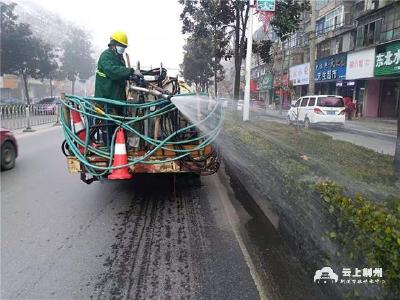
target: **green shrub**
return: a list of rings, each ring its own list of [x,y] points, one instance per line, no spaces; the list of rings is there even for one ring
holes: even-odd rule
[[[342,188],[338,187],[333,181],[326,181],[317,184],[316,186],[323,200],[329,204],[329,212],[337,217],[337,231],[328,233],[329,237],[336,240],[343,248],[345,252],[350,254],[351,261],[364,261],[369,266],[382,267],[386,284],[384,286],[390,296],[400,300],[400,199],[395,197],[390,197],[381,204],[377,204],[357,194],[352,198],[345,196]]]

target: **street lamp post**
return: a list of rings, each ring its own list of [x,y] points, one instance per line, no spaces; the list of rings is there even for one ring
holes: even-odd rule
[[[315,80],[314,76],[315,68],[315,59],[316,29],[315,30],[316,24],[316,9],[314,1],[310,1],[311,3],[311,14],[310,25],[311,29],[310,34],[310,63],[309,80],[309,84],[308,95],[312,95],[315,94]]]
[[[253,21],[254,5],[254,0],[250,0],[249,6],[250,4],[247,32],[247,41],[246,64],[246,73],[245,75],[246,81],[244,97],[243,118],[243,122],[249,120],[249,115],[250,93],[250,85],[251,67],[252,45],[252,25]]]

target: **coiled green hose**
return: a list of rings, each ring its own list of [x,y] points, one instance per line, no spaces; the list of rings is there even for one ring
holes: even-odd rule
[[[162,140],[155,139],[151,137],[144,135],[133,127],[136,123],[158,117],[171,112],[177,110],[176,106],[168,100],[160,99],[154,101],[142,103],[132,103],[102,98],[84,97],[72,95],[67,95],[61,100],[62,104],[69,109],[79,112],[84,120],[86,135],[86,140],[83,142],[65,120],[64,109],[61,109],[61,123],[63,127],[65,139],[71,153],[85,166],[88,173],[93,176],[100,177],[110,172],[111,170],[134,165],[138,163],[147,164],[159,164],[178,160],[188,155],[192,152],[200,150],[211,144],[215,139],[222,128],[223,120],[223,111],[222,106],[217,100],[211,110],[204,118],[197,122],[177,130]],[[115,140],[117,129],[112,136],[110,149],[102,149],[91,146],[89,142],[90,136],[89,120],[100,120],[109,122],[116,125],[119,128],[123,128],[125,132],[131,132],[150,145],[155,147],[136,159],[128,158],[128,164],[119,166],[112,166],[114,151]],[[123,116],[106,113],[100,107],[111,105],[115,107],[142,109],[147,112],[142,116]],[[211,120],[217,120],[217,124],[212,130],[199,134],[198,136],[183,140],[173,140],[179,135],[186,132],[191,129],[197,128]],[[176,152],[176,157],[167,158],[162,160],[149,160],[150,156],[160,149]],[[88,159],[88,153],[90,153],[108,160],[108,166],[101,166],[91,163]],[[183,149],[181,145],[199,143],[197,146],[190,149]],[[196,97],[196,94],[181,94],[173,97],[186,96],[191,96]],[[82,154],[79,149],[81,145],[86,151]],[[155,107],[155,111],[149,111],[151,107]],[[173,145],[179,145],[179,149],[175,149]]]

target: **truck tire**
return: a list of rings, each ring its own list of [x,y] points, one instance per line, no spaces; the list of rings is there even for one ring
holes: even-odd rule
[[[12,142],[8,141],[5,141],[1,148],[1,169],[3,170],[7,170],[12,169],[15,165],[16,155],[16,151],[15,147]]]

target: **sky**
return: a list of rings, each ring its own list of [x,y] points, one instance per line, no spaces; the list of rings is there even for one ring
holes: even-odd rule
[[[96,48],[106,49],[111,34],[115,31],[123,31],[127,32],[129,45],[127,51],[133,66],[139,60],[142,67],[158,67],[162,61],[164,67],[178,69],[183,59],[183,46],[186,38],[181,34],[182,23],[179,16],[183,7],[175,0],[125,0],[103,1],[75,0],[28,0],[24,2],[32,2],[60,15],[63,19],[71,21],[82,26],[91,33],[93,43]],[[176,75],[178,70],[169,70],[170,75]]]
[[[63,19],[70,21],[81,26],[91,34],[93,44],[98,50],[106,49],[111,34],[116,31],[123,31],[127,33],[129,46],[126,51],[129,55],[132,67],[135,67],[139,59],[142,69],[157,67],[162,63],[167,68],[170,75],[175,76],[179,73],[179,67],[183,59],[183,46],[185,42],[185,37],[181,32],[182,24],[180,18],[182,7],[177,0],[115,0],[111,1],[77,0],[13,0],[17,2],[31,2],[59,15]],[[253,32],[261,25],[255,16],[253,23]]]

